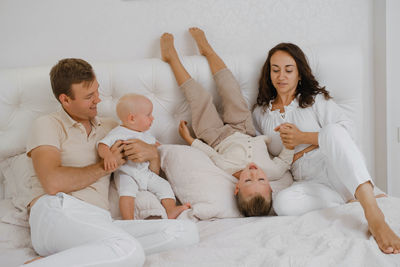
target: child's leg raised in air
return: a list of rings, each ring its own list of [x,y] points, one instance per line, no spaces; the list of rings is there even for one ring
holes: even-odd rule
[[[181,88],[190,106],[192,114],[192,126],[195,133],[196,137],[202,139],[208,144],[212,146],[216,145],[227,136],[231,135],[235,131],[229,126],[225,126],[218,113],[213,103],[212,97],[200,84],[193,80],[182,64],[175,49],[173,36],[168,33],[164,33],[160,39],[160,43],[162,59],[170,65],[178,84]]]
[[[191,207],[189,203],[185,203],[184,205],[176,205],[176,203],[175,199],[167,198],[161,200],[161,203],[165,209],[167,213],[168,219],[175,219],[185,210],[190,208]]]
[[[135,198],[130,196],[120,196],[119,201],[119,206],[121,215],[123,220],[133,220],[134,218],[134,212],[135,202]]]
[[[223,106],[222,119],[225,124],[229,124],[233,128],[238,131],[253,136],[255,135],[255,131],[251,114],[247,104],[242,94],[238,83],[223,61],[213,49],[207,40],[203,31],[198,28],[190,28],[189,31],[196,42],[200,53],[205,56],[209,64],[212,73],[216,82],[218,91],[221,97]]]

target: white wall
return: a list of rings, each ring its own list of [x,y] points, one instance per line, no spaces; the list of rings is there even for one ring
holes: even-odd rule
[[[400,1],[396,0],[386,0],[386,57],[387,79],[387,128],[388,174],[388,193],[395,196],[400,197],[400,178],[399,180],[400,167],[400,104],[399,106],[400,92],[399,78],[400,68],[399,64],[400,60],[400,53],[399,49],[400,39]],[[381,88],[377,88],[378,91]]]
[[[376,177],[380,177],[380,188],[386,192],[388,187],[387,176],[388,157],[387,142],[387,112],[386,108],[387,104],[386,78],[386,0],[374,0],[374,42],[373,40],[374,47],[374,68],[375,108],[375,171]]]
[[[52,65],[59,59],[65,57],[82,57],[90,62],[99,61],[124,60],[159,56],[158,38],[165,30],[175,34],[177,47],[184,56],[196,53],[194,44],[186,30],[189,26],[199,26],[204,29],[216,50],[222,54],[251,54],[259,57],[261,63],[269,49],[278,42],[287,41],[296,43],[303,47],[314,45],[354,44],[359,46],[365,59],[365,70],[366,74],[364,104],[367,118],[374,118],[373,63],[373,0],[306,0],[302,1],[282,0],[152,0],[132,1],[104,0],[72,0],[68,1],[52,0],[0,0],[0,68],[40,65]],[[365,132],[362,136],[363,149],[370,171],[374,173],[375,163],[374,154],[374,120],[367,120],[365,124]],[[273,28],[269,25],[280,25]]]

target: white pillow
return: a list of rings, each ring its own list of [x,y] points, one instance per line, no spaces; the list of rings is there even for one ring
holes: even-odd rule
[[[183,203],[190,202],[192,209],[188,215],[203,220],[215,218],[220,218],[241,217],[236,205],[234,197],[234,191],[236,179],[216,166],[206,154],[199,150],[185,145],[161,145],[159,149],[161,161],[161,168],[165,173],[178,199]]]
[[[167,215],[165,210],[156,196],[152,193],[148,191],[138,191],[135,201],[135,206],[134,219],[145,219],[151,216],[158,217],[165,219],[167,219]],[[110,184],[109,196],[110,208],[111,216],[115,219],[121,219],[121,216],[119,206],[119,197],[117,189],[113,179]]]

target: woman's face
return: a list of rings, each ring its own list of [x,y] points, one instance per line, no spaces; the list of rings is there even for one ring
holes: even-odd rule
[[[270,65],[271,73],[270,71],[271,80],[273,85],[277,91],[278,95],[284,95],[288,94],[290,95],[294,95],[298,83],[300,79],[297,66],[295,61],[291,55],[286,52],[282,51],[276,51],[271,57],[270,61],[271,67]]]

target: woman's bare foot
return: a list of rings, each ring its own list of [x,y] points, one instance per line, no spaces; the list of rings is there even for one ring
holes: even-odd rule
[[[185,203],[184,205],[175,206],[170,208],[167,208],[166,210],[168,218],[169,219],[176,219],[183,211],[188,209],[192,207],[191,206],[189,203]]]
[[[366,215],[370,232],[374,237],[379,247],[384,253],[389,254],[396,254],[400,253],[400,238],[396,235],[385,221],[384,216],[380,209],[369,216]]]
[[[178,55],[174,46],[174,38],[172,34],[168,33],[164,33],[161,37],[160,39],[160,43],[161,53],[162,60],[168,63],[173,59],[178,58]]]
[[[40,256],[37,257],[32,259],[25,262],[24,263],[24,264],[28,264],[35,261],[44,258]]]
[[[200,54],[207,57],[208,56],[214,53],[214,51],[208,42],[204,33],[204,31],[196,27],[191,27],[193,28],[189,28],[189,31],[192,36],[196,42],[199,50]]]

